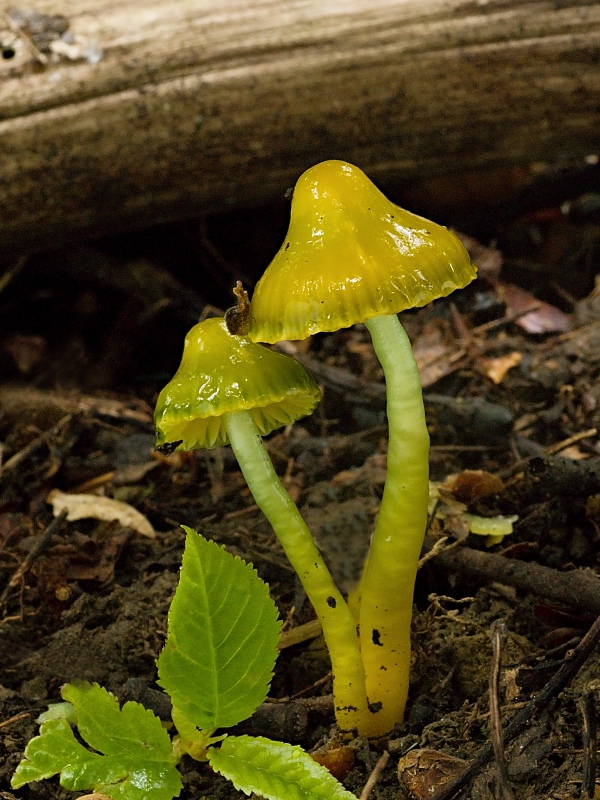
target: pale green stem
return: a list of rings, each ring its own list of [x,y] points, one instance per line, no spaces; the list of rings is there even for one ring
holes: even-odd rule
[[[257,504],[270,523],[319,618],[332,663],[334,702],[337,722],[341,730],[346,732],[361,728],[367,712],[365,682],[365,675],[360,655],[356,623],[321,556],[311,533],[293,501],[277,476],[250,410],[225,415],[224,420],[231,445],[243,474]]]
[[[374,349],[382,365],[386,382],[389,437],[387,457],[387,473],[383,496],[361,585],[360,613],[360,646],[366,674],[367,694],[371,716],[368,735],[377,736],[388,734],[403,718],[408,691],[410,660],[410,632],[414,586],[427,521],[429,436],[427,430],[419,375],[409,339],[396,315],[376,317],[366,322],[372,338]]]

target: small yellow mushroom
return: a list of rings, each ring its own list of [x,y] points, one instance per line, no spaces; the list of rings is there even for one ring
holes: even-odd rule
[[[295,360],[252,342],[247,337],[230,334],[224,319],[210,319],[196,325],[187,335],[181,365],[170,383],[161,391],[156,405],[155,420],[158,446],[170,451],[178,447],[187,450],[230,444],[255,501],[271,524],[284,550],[319,618],[332,663],[336,711],[341,730],[352,731],[366,712],[365,679],[353,617],[343,597],[337,588],[299,511],[277,475],[262,441],[262,436],[278,428],[290,424],[312,412],[320,400],[320,391],[309,373]]]

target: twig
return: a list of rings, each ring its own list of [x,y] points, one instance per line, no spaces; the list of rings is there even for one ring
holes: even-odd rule
[[[358,800],[368,800],[371,792],[378,780],[390,757],[388,752],[385,750],[378,760],[365,785]]]
[[[505,729],[503,737],[503,742],[505,746],[529,725],[538,712],[547,706],[551,699],[560,693],[573,678],[595,650],[600,642],[600,614],[575,649],[566,655],[562,665],[544,687],[513,719]],[[493,749],[491,745],[486,745],[460,776],[448,784],[434,796],[433,800],[452,800],[464,788],[469,785],[471,781],[483,767],[487,765],[493,757]]]
[[[7,268],[0,278],[0,292],[4,291],[6,288],[22,270],[28,261],[28,256],[21,256],[16,259],[12,265]]]
[[[545,447],[539,447],[538,453],[520,458],[511,464],[495,473],[499,477],[504,479],[510,476],[535,459],[547,456],[552,456],[562,451],[573,444],[585,439],[590,438],[597,435],[598,431],[595,427],[587,430],[579,432],[561,441]]]
[[[449,537],[443,537],[436,541],[431,550],[421,557],[418,563],[418,568],[419,570],[430,560],[446,550],[453,548],[457,543],[457,541],[446,547]]]
[[[497,620],[491,625],[492,653],[492,661],[489,681],[491,738],[495,761],[499,793],[502,800],[514,800],[514,795],[510,787],[507,763],[502,737],[502,728],[499,697],[499,686],[502,648],[505,636],[505,628],[503,620]]]
[[[63,510],[58,516],[54,518],[39,538],[32,549],[17,569],[0,595],[0,605],[4,603],[11,589],[17,585],[38,557],[47,547],[51,538],[60,527],[62,523],[66,518],[68,513],[67,510]]]
[[[472,334],[476,335],[482,333],[502,327],[511,323],[533,312],[537,311],[541,308],[541,304],[536,304],[525,310],[521,310],[512,314],[503,317],[480,325],[472,329]]]
[[[302,697],[305,693],[312,691],[326,683],[332,678],[332,673],[330,670],[328,673],[317,680],[310,685],[304,687],[292,695],[280,698],[267,698],[264,703],[279,704],[285,704]]]
[[[7,719],[0,722],[0,728],[3,728],[23,719],[30,717],[30,712],[22,712]]]
[[[36,451],[52,437],[58,434],[72,419],[73,414],[67,414],[53,426],[41,434],[5,462],[0,468],[0,476],[9,471],[15,468],[27,457]]]
[[[573,338],[577,338],[581,335],[583,331],[590,331],[597,325],[597,321],[592,321],[594,322],[587,323],[571,330],[559,335],[556,340],[561,343],[568,341]],[[595,294],[595,291],[592,293]]]
[[[456,548],[447,548],[438,553],[433,563],[439,565],[442,569],[455,575],[462,574],[483,582],[498,582],[551,601],[564,604],[589,614],[600,614],[600,580],[593,572],[580,569],[564,572],[533,563],[508,558],[498,554],[477,551],[464,545]],[[433,545],[428,542],[425,549],[430,550]]]
[[[318,637],[322,631],[321,622],[317,619],[313,619],[308,622],[282,632],[279,638],[279,649],[281,650],[304,642],[305,641]]]
[[[584,692],[580,700],[580,705],[583,721],[582,732],[583,754],[583,766],[582,775],[581,798],[595,798],[597,764],[597,756],[596,749],[597,737],[596,712],[593,691],[588,688]]]
[[[596,436],[598,432],[596,428],[592,428],[587,430],[579,432],[559,442],[545,448],[544,453],[547,455],[553,455],[584,439]]]
[[[235,519],[252,514],[259,510],[257,504],[253,504],[229,513],[224,515],[224,519],[230,520]]]
[[[385,405],[386,392],[384,383],[363,380],[344,368],[329,365],[309,355],[297,352],[294,357],[308,369],[318,381],[323,382],[325,386],[341,391],[349,395],[354,394],[368,400],[377,401],[380,405]],[[275,349],[285,352],[281,346],[275,345]]]
[[[433,445],[429,448],[433,452],[445,453],[446,452],[484,452],[497,451],[501,452],[505,450],[505,447],[492,445]]]

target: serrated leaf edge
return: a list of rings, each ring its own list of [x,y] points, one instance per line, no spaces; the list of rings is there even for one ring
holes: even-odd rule
[[[126,779],[134,793],[140,789],[139,780],[142,774],[154,784],[150,789],[160,792],[164,800],[168,800],[179,795],[182,785],[180,774],[176,768],[177,759],[169,736],[154,713],[139,703],[130,700],[121,708],[117,698],[98,684],[85,681],[78,681],[64,686],[61,692],[65,698],[70,696],[75,709],[80,713],[82,696],[76,690],[93,691],[95,696],[114,709],[114,704],[123,723],[123,738],[136,744],[135,717],[122,716],[125,708],[129,707],[131,715],[142,711],[146,719],[153,718],[157,723],[156,734],[161,730],[165,740],[160,743],[163,750],[156,746],[148,752],[148,770],[144,769],[143,752],[123,752],[122,766],[118,761],[118,753],[97,751],[90,743],[83,730],[79,729],[86,746],[77,740],[69,723],[64,719],[49,719],[41,725],[40,734],[29,741],[25,750],[24,757],[13,774],[10,787],[17,789],[32,781],[44,780],[59,774],[61,786],[73,790],[91,790],[125,798],[132,795],[129,788],[121,786],[122,780]],[[94,763],[102,769],[96,780],[82,780],[81,771],[87,763]],[[38,765],[41,755],[41,760],[55,761],[53,765],[43,770]],[[63,745],[60,753],[51,747],[53,740]],[[73,748],[71,753],[63,752],[65,743]],[[140,743],[143,748],[144,738],[140,735]],[[113,742],[120,741],[118,735]],[[117,725],[115,733],[119,733]]]
[[[355,796],[350,792],[324,767],[318,764],[301,747],[260,737],[240,736],[230,736],[225,739],[220,748],[210,748],[207,752],[208,761],[214,770],[232,782],[235,788],[249,794],[253,792],[269,800],[356,800]],[[296,775],[292,781],[287,780],[283,771],[277,772],[277,766],[288,767],[296,766]],[[305,770],[305,781],[298,779],[298,770]],[[254,771],[254,780],[249,780],[247,774]],[[277,790],[276,783],[283,784],[282,791]],[[264,763],[254,763],[262,759]]]
[[[161,670],[161,658],[163,667],[171,655],[177,658],[181,667],[184,663],[190,671],[199,668],[200,660],[189,656],[179,645],[182,625],[180,617],[173,625],[173,615],[180,614],[179,605],[175,603],[178,587],[169,614],[169,630],[166,643],[158,659],[159,684],[171,695],[174,701],[198,727],[229,727],[249,717],[266,697],[277,655],[277,640],[278,632],[265,630],[261,636],[261,629],[270,624],[269,613],[272,609],[276,613],[276,608],[270,596],[268,586],[262,581],[253,565],[228,552],[225,547],[205,538],[189,527],[182,526],[187,535],[186,548],[196,560],[195,569],[200,568],[204,583],[201,587],[192,577],[185,576],[189,582],[187,589],[200,589],[205,607],[210,610],[211,625],[224,603],[213,609],[210,605],[210,593],[205,590],[209,575],[204,568],[200,541],[213,548],[211,554],[220,559],[217,565],[219,573],[227,576],[229,585],[224,594],[225,604],[232,595],[235,578],[231,571],[226,569],[224,556],[241,567],[250,587],[256,588],[254,600],[262,603],[258,617],[253,627],[238,645],[235,651],[224,664],[219,664],[215,654],[218,650],[211,629],[210,633],[212,674],[217,674],[215,699],[218,693],[218,672],[239,656],[250,637],[259,633],[259,652],[272,651],[273,665],[270,669],[263,668],[260,681],[256,681],[256,688],[261,685],[262,699],[254,699],[254,707],[249,706],[240,714],[231,713],[240,705],[240,694],[235,692],[237,686],[243,682],[259,660],[252,653],[242,672],[238,672],[235,682],[229,685],[218,696],[218,702],[207,703],[208,711],[201,709],[195,698],[189,699],[183,695],[176,679]],[[218,647],[223,647],[253,597],[248,595],[233,621],[228,621],[229,631]],[[184,553],[182,576],[186,566],[186,554]],[[214,572],[209,574],[212,584],[216,580]],[[198,714],[205,715],[201,719]]]

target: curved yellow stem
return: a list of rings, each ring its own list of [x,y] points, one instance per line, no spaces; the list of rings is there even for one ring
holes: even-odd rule
[[[386,479],[383,496],[361,585],[360,613],[360,646],[365,671],[370,714],[366,734],[372,737],[387,735],[403,718],[408,691],[410,660],[410,634],[414,584],[427,521],[429,436],[427,430],[419,375],[409,340],[396,315],[373,318],[365,323],[371,334],[375,351],[382,365],[386,381],[389,436]]]
[[[225,423],[230,442],[243,474],[257,504],[271,524],[292,566],[296,572],[319,618],[332,663],[334,704],[337,722],[342,732],[359,731],[362,735],[364,722],[368,716],[364,670],[360,654],[355,621],[343,597],[337,588],[327,567],[302,516],[275,472],[251,413],[247,410],[225,415]]]

